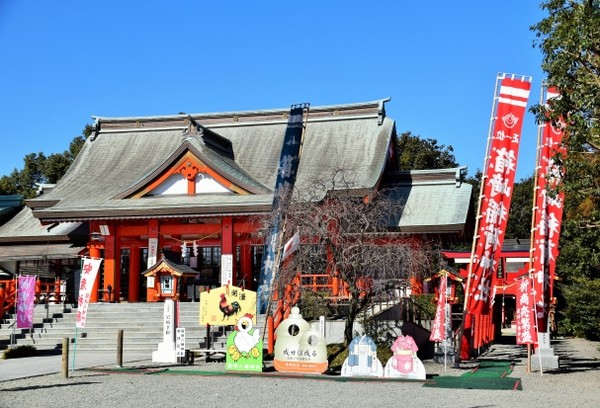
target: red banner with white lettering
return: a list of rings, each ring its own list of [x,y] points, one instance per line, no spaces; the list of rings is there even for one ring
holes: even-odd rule
[[[564,193],[561,188],[562,178],[562,167],[560,163],[564,161],[566,150],[562,143],[564,127],[563,121],[554,125],[550,121],[544,125],[538,145],[539,150],[537,171],[536,175],[535,202],[533,214],[534,222],[531,271],[533,276],[533,289],[538,328],[542,333],[547,331],[549,307],[552,295],[556,259],[558,255],[558,244],[560,233],[564,199]],[[560,97],[554,88],[548,88],[546,102],[551,109],[552,99]]]
[[[436,312],[431,331],[430,337],[430,341],[439,342],[443,341],[445,338],[445,326],[446,322],[445,320],[447,297],[447,276],[445,272],[440,279],[437,305]]]
[[[526,276],[520,281],[516,296],[516,344],[533,344],[537,342],[537,333],[535,329],[534,318],[533,300],[531,291],[532,285],[530,277]]]
[[[83,259],[78,298],[78,306],[76,318],[76,327],[81,328],[85,327],[85,325],[90,296],[102,259],[86,258]]]
[[[468,310],[475,314],[488,314],[490,307],[492,280],[497,269],[506,229],[517,163],[522,126],[531,85],[530,81],[505,77],[501,80],[490,143],[489,152],[486,152],[486,163],[484,171],[483,188],[480,206],[479,222],[470,271],[471,280],[469,289]]]

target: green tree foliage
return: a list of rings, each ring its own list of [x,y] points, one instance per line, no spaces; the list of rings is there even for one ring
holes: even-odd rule
[[[533,194],[534,176],[515,182],[511,197],[511,203],[507,227],[505,234],[505,239],[526,239],[530,237],[531,233],[532,212],[533,202]]]
[[[399,168],[403,170],[438,169],[456,167],[457,165],[452,146],[438,145],[437,139],[422,139],[417,135],[413,135],[409,130],[398,136],[397,140]]]
[[[537,35],[536,45],[543,53],[543,68],[547,75],[547,84],[560,90],[561,98],[550,103],[549,109],[541,104],[532,108],[541,122],[549,120],[556,124],[564,118],[568,155],[562,166],[565,171],[564,188],[566,196],[565,211],[560,244],[561,255],[557,261],[557,273],[561,280],[557,285],[565,297],[566,307],[561,327],[575,334],[598,339],[600,329],[600,304],[598,296],[600,285],[600,75],[600,0],[550,0],[542,3],[541,7],[548,12],[548,16],[531,28]]]
[[[39,184],[54,184],[63,176],[81,149],[87,137],[92,133],[92,126],[87,124],[83,131],[83,136],[76,136],[71,142],[69,148],[62,153],[58,153],[47,156],[43,152],[27,154],[24,158],[24,166],[22,170],[14,169],[11,174],[0,178],[0,194],[21,195],[26,199],[36,197]]]

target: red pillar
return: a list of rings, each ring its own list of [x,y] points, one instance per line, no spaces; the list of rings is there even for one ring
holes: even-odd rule
[[[114,235],[108,235],[104,237],[105,241],[104,264],[104,278],[103,285],[104,301],[108,302],[112,300],[118,300],[117,262],[116,259],[117,255],[116,246],[116,240]],[[112,299],[108,299],[108,286],[111,286],[111,295]]]
[[[233,256],[234,252],[234,234],[233,221],[232,217],[223,217],[221,220],[221,255],[232,255],[232,275],[231,284],[236,283],[236,278],[234,273],[235,269],[235,260]],[[221,284],[225,284],[228,282],[221,282]]]
[[[90,303],[94,303],[98,302],[98,292],[99,278],[99,274],[97,274],[90,295]],[[90,257],[93,258],[97,258],[97,259],[101,258],[101,254],[100,247],[96,245],[91,245],[89,248]]]
[[[233,248],[234,238],[234,234],[233,221],[232,217],[223,217],[221,220],[221,252],[224,255],[234,254]]]
[[[252,272],[252,250],[250,244],[244,243],[241,247],[240,253],[241,259],[240,258],[241,277],[244,287],[249,289],[253,289]],[[239,285],[242,283],[240,282],[235,283]]]

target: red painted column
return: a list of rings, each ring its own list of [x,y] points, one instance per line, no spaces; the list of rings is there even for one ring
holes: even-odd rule
[[[117,272],[117,259],[118,255],[116,249],[116,240],[114,235],[109,235],[104,237],[105,239],[104,266],[104,278],[103,285],[104,301],[106,302],[118,300],[118,279],[119,275]],[[111,295],[112,299],[109,299],[108,290],[109,285],[111,288]]]
[[[223,217],[221,220],[221,250],[223,255],[234,254],[233,248],[234,238],[234,234],[233,221],[232,217]]]
[[[90,294],[90,303],[97,303],[98,301],[98,292],[99,278],[99,274],[97,274],[96,278],[93,285],[92,290]],[[101,256],[101,250],[100,246],[96,245],[90,245],[89,248],[89,253],[91,258],[100,258]]]
[[[252,269],[252,249],[250,245],[246,243],[241,245],[240,252],[241,259],[240,261],[241,275],[241,279],[243,283],[245,288],[253,290]],[[235,284],[241,285],[242,283],[239,282]]]
[[[232,275],[231,284],[236,283],[235,268],[234,249],[234,234],[233,221],[232,217],[223,217],[221,220],[221,255],[232,255]],[[224,284],[227,282],[222,282],[220,283]]]

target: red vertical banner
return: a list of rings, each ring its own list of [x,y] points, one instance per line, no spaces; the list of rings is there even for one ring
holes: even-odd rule
[[[36,276],[19,276],[18,281],[17,302],[16,306],[17,324],[17,328],[33,328],[33,315],[35,295]]]
[[[530,278],[526,276],[520,281],[517,291],[516,302],[516,344],[533,344],[537,342],[537,333],[535,329],[532,293],[532,284]]]
[[[559,165],[566,155],[566,150],[562,142],[564,127],[564,123],[555,123],[547,122],[543,127],[538,145],[538,164],[536,168],[536,184],[534,192],[534,202],[533,214],[534,220],[533,229],[531,273],[533,278],[533,291],[538,328],[542,332],[546,332],[548,321],[549,305],[551,300],[556,259],[558,255],[558,244],[560,233],[563,210],[564,194],[560,187],[562,180],[562,169]],[[554,88],[548,88],[546,94],[546,102],[551,109],[552,99],[560,97]]]
[[[432,327],[430,337],[430,341],[439,342],[443,341],[445,338],[445,326],[446,322],[445,320],[447,297],[447,272],[444,272],[441,276],[440,280],[436,312]]]
[[[482,183],[483,188],[480,207],[478,228],[476,232],[476,244],[473,249],[472,260],[470,267],[469,299],[467,301],[467,310],[475,314],[488,314],[490,307],[492,280],[497,270],[509,213],[512,192],[517,164],[522,125],[529,96],[531,84],[529,80],[504,77],[501,81],[498,93],[494,124],[489,143],[489,150],[486,154],[486,161]]]

